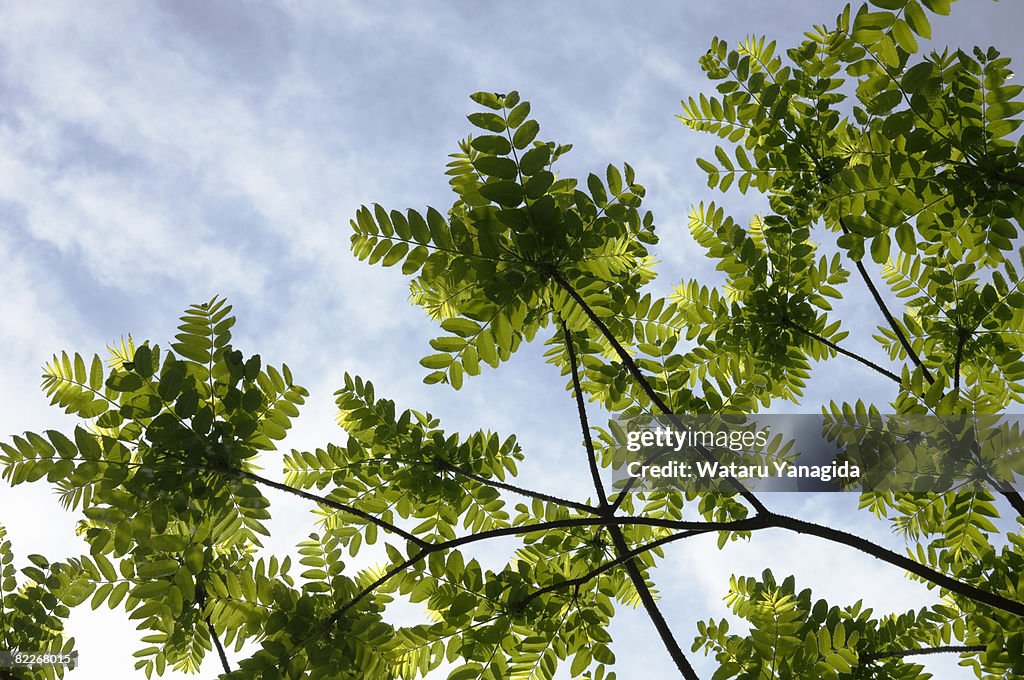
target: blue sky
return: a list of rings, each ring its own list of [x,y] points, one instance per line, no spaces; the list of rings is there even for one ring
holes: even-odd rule
[[[538,346],[525,349],[509,364],[469,382],[461,392],[422,385],[418,362],[437,328],[407,302],[406,281],[395,271],[360,266],[348,253],[348,220],[362,202],[397,208],[450,205],[443,165],[469,127],[470,91],[518,89],[530,101],[546,138],[576,145],[560,166],[563,175],[578,176],[624,160],[635,166],[660,230],[661,290],[684,277],[714,282],[713,264],[697,251],[686,230],[686,212],[694,202],[717,200],[742,222],[765,204],[757,197],[711,193],[692,159],[709,153],[716,139],[688,131],[675,118],[681,98],[711,90],[696,64],[714,34],[735,41],[751,33],[769,35],[787,47],[814,23],[831,22],[844,3],[826,0],[688,2],[432,3],[294,0],[234,3],[177,0],[145,3],[0,2],[0,263],[0,435],[65,424],[38,389],[40,366],[59,348],[91,354],[125,333],[166,343],[184,306],[220,294],[229,297],[239,315],[236,344],[291,368],[313,395],[286,447],[310,448],[341,437],[333,423],[331,394],[345,371],[362,374],[401,404],[434,411],[453,429],[491,428],[520,434],[529,455],[523,478],[530,484],[586,496],[587,482],[571,401]],[[843,604],[863,596],[880,611],[921,605],[923,590],[889,569],[815,544],[766,533],[750,544],[720,553],[699,540],[674,547],[658,574],[667,617],[688,641],[696,619],[725,614],[721,600],[731,571],[754,575],[769,565]],[[0,491],[0,520],[8,525],[19,556],[38,551],[55,558],[85,550],[44,485]],[[1018,58],[1024,5],[960,0],[951,19],[935,22],[936,44],[994,44]],[[75,678],[128,676],[137,635],[120,614],[78,614],[73,622],[85,665]],[[822,400],[887,399],[890,387],[863,368],[839,360],[817,370],[803,409],[813,411]],[[622,612],[614,630],[623,677],[632,677],[630,660],[641,660],[648,679],[676,677],[643,614]],[[780,498],[783,508],[868,533],[898,548],[887,529],[849,511],[856,499]],[[852,346],[879,356],[869,337],[877,316],[852,280],[842,309]],[[275,549],[285,551],[313,528],[306,508],[274,496]],[[862,592],[847,593],[850,582],[870,584]],[[712,667],[697,657],[702,676]]]

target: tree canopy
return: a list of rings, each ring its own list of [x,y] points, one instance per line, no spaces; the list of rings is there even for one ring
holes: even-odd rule
[[[814,363],[835,360],[893,385],[890,405],[844,403],[841,392],[825,411],[837,422],[864,428],[886,408],[897,414],[960,415],[977,428],[1024,399],[1024,294],[1021,287],[1021,85],[1012,85],[1009,63],[995,48],[919,53],[933,17],[950,13],[950,0],[874,0],[808,32],[803,43],[784,51],[762,36],[732,46],[716,38],[700,64],[716,91],[685,98],[679,118],[684,126],[723,138],[712,159],[697,159],[712,188],[762,192],[771,210],[742,225],[720,203],[702,202],[690,212],[690,233],[727,279],[722,287],[685,279],[665,298],[651,292],[658,238],[638,172],[626,163],[573,179],[556,171],[571,144],[544,140],[529,103],[516,92],[474,94],[473,134],[460,142],[446,169],[455,199],[450,208],[400,211],[370,204],[352,219],[351,249],[357,258],[411,275],[411,297],[442,329],[421,361],[428,382],[459,387],[540,336],[578,411],[580,442],[594,484],[591,498],[570,499],[515,484],[519,465],[528,456],[513,435],[449,433],[430,412],[399,406],[362,377],[347,375],[335,396],[344,442],[285,454],[283,478],[261,474],[260,455],[284,439],[307,394],[286,366],[274,367],[234,347],[232,308],[220,297],[188,308],[170,345],[122,340],[103,358],[60,352],[45,368],[43,387],[55,405],[83,420],[72,432],[26,433],[0,445],[3,476],[10,484],[49,482],[65,507],[76,510],[89,553],[56,561],[36,555],[18,577],[9,544],[0,532],[0,630],[5,648],[73,649],[61,628],[71,606],[122,608],[145,632],[136,667],[150,676],[172,668],[196,671],[205,655],[217,652],[226,678],[413,678],[450,664],[449,678],[551,678],[561,666],[573,677],[616,678],[609,623],[619,607],[642,607],[683,678],[698,678],[690,658],[701,651],[716,658],[719,678],[926,678],[920,655],[954,653],[982,679],[1024,675],[1024,500],[1005,479],[1024,473],[1020,432],[991,425],[1003,438],[974,461],[988,488],[953,483],[945,493],[864,492],[860,506],[903,533],[909,548],[903,555],[847,531],[772,511],[770,500],[737,483],[729,492],[641,492],[608,484],[616,445],[614,427],[591,425],[591,412],[621,415],[757,413],[785,400],[799,404]],[[767,529],[802,534],[810,550],[832,548],[871,555],[936,590],[932,606],[899,614],[876,614],[861,604],[829,603],[772,572],[729,579],[727,601],[736,619],[698,621],[690,645],[666,622],[655,587],[656,566],[671,543],[711,533],[721,546]],[[271,506],[266,488],[310,501],[318,526],[289,556],[269,556],[261,550]],[[864,287],[878,314],[877,358],[853,352],[831,304],[854,286]],[[485,569],[472,553],[480,543],[513,536],[519,547],[500,569]],[[397,621],[387,608],[400,600],[425,605],[430,621]],[[379,555],[378,567],[355,570],[345,560]],[[33,677],[60,677],[61,667],[25,671]],[[892,307],[882,282],[904,305]]]

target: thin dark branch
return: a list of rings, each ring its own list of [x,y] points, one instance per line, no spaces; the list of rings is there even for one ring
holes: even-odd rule
[[[219,656],[225,674],[231,673],[231,669],[224,649],[220,639],[208,615],[205,620],[207,624],[209,632]]]
[[[714,531],[753,531],[772,527],[785,529],[797,533],[811,535],[851,547],[896,566],[969,599],[1024,617],[1024,604],[983,590],[948,576],[860,537],[835,529],[772,513],[767,513],[750,518],[727,522],[692,522],[633,516],[618,517],[570,518],[534,524],[500,528],[469,535],[424,547],[402,562],[394,566],[340,607],[324,622],[319,631],[294,647],[291,653],[296,652],[315,637],[325,632],[345,614],[376,589],[398,574],[431,554],[498,537],[518,535],[579,526],[638,525],[655,526],[699,534]]]
[[[1021,495],[1012,485],[1007,482],[997,482],[989,477],[986,481],[992,485],[1008,502],[1021,517],[1024,517],[1024,499]]]
[[[699,680],[699,676],[689,662],[674,636],[640,570],[635,561],[635,557],[626,557],[624,564],[626,571],[638,594],[646,612],[657,630],[668,652],[679,671],[686,680]],[[608,528],[617,555],[621,558],[629,555],[631,551],[624,538],[621,528],[611,524]]]
[[[534,491],[482,476],[463,469],[445,460],[441,465],[442,470],[447,470],[464,477],[484,484],[509,491],[517,494],[580,511],[586,513],[595,515],[600,514],[599,509],[586,504],[539,492]]]
[[[854,360],[868,367],[898,384],[902,383],[901,377],[862,356],[850,351],[788,319],[783,323],[787,326],[823,344],[838,353]]]
[[[868,288],[876,304],[909,357],[916,366],[920,367],[925,378],[929,384],[934,383],[934,378],[919,356],[913,348],[906,335],[888,308],[862,262],[859,260],[854,263],[857,269]],[[844,234],[849,234],[850,232],[843,218],[839,218],[839,224]]]
[[[1000,492],[1017,512],[1020,516],[1024,517],[1024,498],[1022,498],[1021,494],[1012,488],[999,488]]]
[[[942,646],[928,647],[915,649],[901,650],[878,652],[860,655],[859,660],[862,663],[868,663],[887,658],[904,658],[909,656],[926,655],[945,653],[963,653],[984,652],[987,648],[983,645],[946,645]]]
[[[643,375],[633,359],[618,341],[607,326],[579,294],[557,270],[552,269],[550,273],[553,279],[580,307],[595,325],[612,347],[629,372],[648,396],[653,404],[665,414],[670,414],[672,410],[657,393]]]
[[[568,353],[577,409],[592,478],[601,509],[605,509],[607,505],[607,498],[600,474],[588,421],[585,402],[580,380],[577,357],[571,334],[563,319],[561,323],[565,343]]]
[[[641,517],[597,517],[593,518],[573,518],[490,530],[423,547],[405,560],[393,566],[349,600],[335,610],[316,631],[300,642],[284,657],[285,662],[316,637],[325,633],[349,611],[383,584],[433,553],[444,551],[493,538],[546,531],[553,529],[580,526],[601,526],[613,524],[639,524],[669,528],[693,535],[721,530],[734,531],[752,530],[767,527],[766,519],[759,517],[729,522],[688,522]]]
[[[645,579],[633,557],[627,557],[624,562],[625,569],[648,615],[655,627],[671,658],[684,678],[688,680],[700,680],[682,650],[671,629],[660,610]],[[565,342],[568,353],[574,393],[579,419],[594,485],[603,515],[608,516],[614,514],[615,509],[609,506],[598,466],[587,415],[584,395],[581,384],[573,338],[563,319],[561,323]],[[619,526],[612,524],[607,526],[616,554],[620,557],[631,553]]]
[[[648,542],[619,556],[607,562],[579,577],[551,584],[529,594],[520,604],[524,606],[540,596],[560,589],[582,585],[602,574],[633,559],[638,556],[666,544],[705,533],[701,531],[683,531]]]
[[[349,505],[285,484],[268,479],[251,472],[235,468],[228,471],[236,475],[270,487],[350,514],[376,525],[385,530],[396,534],[421,547],[428,545],[426,541],[391,523]]]
[[[961,380],[961,365],[965,343],[971,332],[961,329],[958,333],[958,341],[955,353],[954,362],[954,393],[959,400]]]
[[[579,294],[556,269],[551,269],[549,273],[553,280],[572,298],[599,330],[612,347],[626,368],[655,405],[663,414],[670,415],[672,411],[656,392],[629,354],[616,339],[607,326]],[[729,477],[727,483],[759,513],[769,512],[762,502],[738,480]],[[697,446],[696,450],[705,460],[712,461],[716,460],[704,446]],[[628,486],[622,490],[619,497],[613,507],[618,508],[628,490]]]
[[[1024,603],[1009,599],[1000,595],[983,590],[971,584],[956,579],[928,567],[905,556],[896,553],[863,538],[840,530],[781,515],[773,515],[768,520],[769,525],[802,534],[811,535],[851,547],[891,564],[902,568],[930,582],[969,599],[1013,614],[1024,618]]]

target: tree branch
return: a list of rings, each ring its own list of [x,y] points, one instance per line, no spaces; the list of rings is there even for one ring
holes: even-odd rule
[[[929,647],[923,648],[872,653],[860,655],[859,660],[862,663],[868,663],[887,658],[902,658],[910,656],[938,654],[941,653],[960,653],[983,652],[987,649],[985,645],[945,645],[943,646]]]
[[[783,324],[823,344],[838,353],[854,360],[868,367],[898,384],[902,384],[902,380],[899,376],[862,356],[843,348],[837,344],[790,320],[786,319]]]
[[[862,538],[839,530],[780,515],[767,513],[750,518],[727,522],[693,522],[645,517],[578,517],[490,530],[423,547],[404,561],[394,566],[340,607],[320,626],[320,630],[296,645],[285,658],[289,657],[318,635],[325,633],[345,614],[379,587],[398,574],[434,553],[498,537],[518,535],[577,526],[643,525],[667,528],[694,535],[717,531],[753,531],[768,528],[781,528],[797,533],[811,535],[848,546],[911,572],[933,583],[972,600],[1024,618],[1024,604],[980,589],[970,584],[957,580]],[[630,559],[621,554],[620,559]]]
[[[448,550],[488,539],[577,526],[600,526],[626,524],[637,524],[675,529],[688,535],[697,535],[713,531],[744,531],[768,527],[765,518],[757,517],[729,522],[689,522],[642,517],[595,517],[591,518],[571,518],[490,530],[423,547],[405,560],[393,566],[349,600],[334,611],[316,631],[297,644],[284,657],[285,662],[316,637],[326,632],[349,611],[383,584],[433,553]],[[679,535],[676,540],[685,537]]]
[[[633,359],[617,340],[606,325],[580,295],[566,280],[557,269],[552,268],[549,273],[554,281],[576,302],[611,345],[629,372],[659,410],[667,416],[673,412],[668,405],[663,401],[643,375]],[[759,513],[769,512],[760,500],[737,480],[729,477],[728,484]],[[696,445],[696,450],[706,460],[714,462],[715,458],[711,455],[710,451],[701,445]],[[627,490],[623,489],[614,507],[618,507]]]
[[[1024,499],[1021,495],[1013,486],[1006,482],[997,482],[989,478],[987,480],[1009,503],[1014,510],[1022,517],[1024,517]]]
[[[231,673],[231,669],[224,649],[217,633],[211,621],[209,615],[205,619],[210,634],[219,656],[225,674]]]
[[[686,657],[674,636],[640,570],[635,561],[635,557],[630,555],[630,550],[624,538],[621,528],[611,524],[608,528],[617,555],[621,558],[625,555],[624,567],[639,596],[642,603],[677,668],[686,680],[700,680],[698,675]]]
[[[1005,489],[1000,488],[1000,492],[1017,512],[1024,518],[1024,498],[1022,498],[1021,494],[1012,488]]]
[[[859,260],[854,263],[857,269],[868,288],[876,304],[882,313],[891,329],[897,337],[906,352],[914,364],[922,369],[924,377],[930,384],[934,382],[934,378],[913,348],[907,337],[888,308],[862,262]],[[844,234],[850,233],[844,219],[840,217],[839,224]]]
[[[447,461],[443,461],[441,465],[443,470],[447,470],[459,475],[483,484],[499,488],[528,497],[595,515],[601,514],[599,509],[590,505],[527,489],[521,487],[478,475],[463,469]]]
[[[971,600],[1011,613],[1024,618],[1024,603],[1009,599],[1000,595],[983,590],[971,584],[956,579],[928,567],[907,557],[894,552],[858,536],[836,529],[781,515],[773,515],[768,520],[769,525],[802,534],[811,535],[851,547],[886,562],[904,569],[932,583]]]
[[[638,556],[666,544],[705,533],[701,531],[683,531],[649,542],[627,552],[579,577],[551,584],[529,594],[520,604],[525,605],[543,595],[563,588],[582,585],[602,574],[633,559]]]
[[[959,400],[961,380],[961,365],[965,343],[971,332],[959,328],[958,335],[958,341],[955,353],[954,362],[954,392]]]
[[[251,472],[235,468],[229,468],[227,471],[241,477],[276,489],[350,514],[376,525],[385,530],[396,534],[421,547],[429,545],[426,541],[391,523],[351,506],[329,498],[317,495],[295,487],[268,479]]]
[[[670,414],[672,410],[655,391],[651,385],[643,375],[633,359],[617,340],[605,324],[579,294],[566,280],[557,269],[553,269],[549,272],[552,278],[581,308],[599,330],[612,347],[628,371],[660,411],[665,414]]]
[[[599,470],[587,416],[586,407],[580,380],[577,359],[573,340],[570,332],[564,321],[560,319],[564,340],[568,353],[575,397],[584,443],[587,453],[591,475],[600,506],[603,511],[607,509],[607,498]]]
[[[700,680],[679,645],[671,629],[660,610],[642,573],[632,557],[627,557],[624,562],[625,569],[648,615],[658,632],[667,651],[683,677],[689,680]],[[602,515],[607,516],[614,514],[615,509],[609,506],[599,471],[586,411],[586,406],[579,376],[578,364],[572,336],[563,319],[561,324],[568,353],[573,383],[573,389],[586,451],[595,489],[599,499]],[[621,557],[631,552],[626,542],[620,527],[613,525],[607,526],[616,554]]]

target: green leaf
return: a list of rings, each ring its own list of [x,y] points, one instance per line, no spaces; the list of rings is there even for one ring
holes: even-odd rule
[[[499,314],[495,318],[491,326],[496,344],[500,348],[507,351],[511,349],[513,340],[513,335],[512,328],[508,320],[503,314]]]
[[[884,264],[890,258],[891,244],[890,238],[887,233],[883,232],[873,238],[871,244],[871,252],[873,260],[877,263]]]
[[[496,110],[500,110],[504,107],[501,99],[497,94],[488,92],[477,92],[470,95],[470,98],[475,102],[483,106]]]
[[[550,161],[550,148],[545,145],[535,147],[525,152],[520,159],[520,170],[525,176],[530,176],[544,169]]]
[[[587,182],[588,188],[596,204],[601,207],[607,204],[608,200],[608,197],[604,187],[599,177],[593,173],[588,174]]]
[[[438,369],[447,368],[452,363],[453,359],[451,355],[446,353],[438,353],[422,358],[419,363],[426,368],[433,369]]]
[[[926,39],[931,39],[931,27],[926,15],[916,0],[911,0],[907,4],[904,11],[904,16],[908,24],[915,34]]]
[[[905,253],[913,256],[916,252],[916,235],[912,226],[906,223],[904,223],[898,226],[895,233],[897,243],[900,249]]]
[[[506,131],[506,123],[500,115],[491,113],[473,113],[468,116],[469,121],[475,126],[488,131],[500,133]]]
[[[424,246],[420,245],[415,247],[408,255],[402,267],[402,273],[407,275],[416,273],[423,265],[431,252]]]
[[[524,198],[523,188],[518,184],[510,181],[493,181],[480,187],[480,194],[486,198],[499,204],[505,207],[512,208],[516,207],[522,203]]]
[[[507,122],[509,128],[517,128],[525,121],[529,114],[531,109],[529,101],[522,101],[509,112]]]
[[[512,143],[516,149],[524,149],[531,144],[539,132],[540,128],[539,124],[534,120],[528,120],[521,125],[516,131],[513,137]]]
[[[908,69],[904,74],[902,78],[901,83],[904,89],[911,93],[918,92],[922,90],[931,77],[934,67],[930,62],[922,62]]]
[[[448,368],[448,381],[455,390],[460,390],[463,384],[464,374],[464,369],[462,364],[458,362],[452,362]]]
[[[78,456],[78,450],[74,443],[63,434],[54,430],[47,430],[45,433],[56,450],[58,455],[63,458],[74,458]]]
[[[478,333],[480,329],[480,324],[474,321],[468,319],[457,317],[443,320],[441,324],[442,329],[463,337],[469,337]]]
[[[577,651],[573,659],[570,670],[570,674],[574,677],[581,675],[591,664],[592,658],[589,648],[584,647]]]
[[[448,676],[448,680],[479,680],[482,676],[483,668],[480,663],[470,662],[456,668]]]
[[[147,345],[143,345],[137,348],[133,361],[134,366],[133,370],[143,378],[148,378],[153,375],[153,354],[151,349]]]
[[[404,242],[398,242],[393,245],[384,256],[381,264],[386,267],[390,267],[399,262],[405,257],[409,249],[409,245]]]
[[[148,581],[132,588],[131,593],[132,597],[140,599],[151,599],[163,597],[169,590],[171,585],[169,581]]]
[[[950,0],[921,0],[925,7],[926,7],[934,13],[941,15],[950,15]]]
[[[917,41],[907,22],[902,19],[897,19],[894,23],[892,29],[892,34],[899,47],[909,54],[915,54],[918,50],[918,46]]]
[[[163,559],[139,564],[136,569],[138,577],[142,579],[153,579],[160,578],[172,575],[179,567],[179,563],[173,559]]]
[[[425,244],[433,240],[437,244],[437,239],[432,236],[432,231],[428,226],[422,215],[415,211],[410,210],[408,213],[408,221],[413,239],[418,243]]]
[[[542,171],[537,173],[529,179],[524,187],[525,195],[531,199],[537,199],[544,195],[552,185],[555,179],[554,175],[547,171]]]
[[[606,171],[606,179],[609,192],[613,195],[619,195],[623,190],[622,176],[620,172],[614,165],[608,165]]]
[[[509,158],[490,156],[479,156],[473,163],[474,167],[484,174],[489,176],[512,180],[518,178],[518,169],[514,161]]]
[[[143,381],[138,375],[131,373],[113,373],[108,378],[105,385],[112,390],[123,393],[139,391],[143,385]],[[204,351],[203,355],[208,359],[209,353]]]
[[[499,156],[503,156],[509,154],[512,149],[512,145],[505,137],[496,135],[483,135],[472,139],[471,144],[472,148],[483,153]]]

